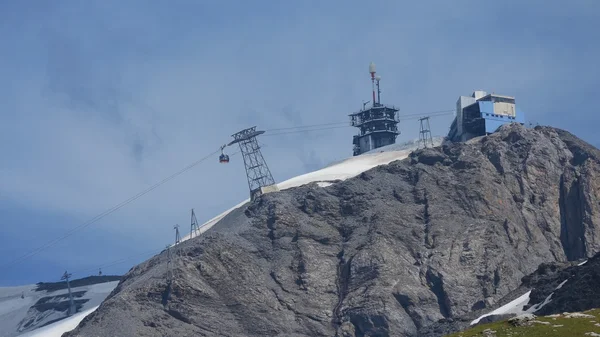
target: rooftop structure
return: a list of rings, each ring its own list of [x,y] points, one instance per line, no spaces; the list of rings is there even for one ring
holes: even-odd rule
[[[372,105],[367,108],[366,106],[369,102],[363,103],[363,108],[358,112],[349,115],[351,120],[351,125],[355,127],[359,128],[359,134],[353,137],[353,155],[356,156],[374,149],[384,146],[394,144],[399,133],[397,126],[398,122],[397,113],[400,110],[393,106],[380,104],[380,83],[381,77],[376,75],[375,65],[372,62],[369,67],[369,71],[371,75],[372,87]]]

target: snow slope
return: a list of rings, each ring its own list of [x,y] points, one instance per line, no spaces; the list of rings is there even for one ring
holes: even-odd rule
[[[287,180],[277,184],[279,189],[283,190],[315,182],[321,187],[326,187],[332,185],[337,180],[344,180],[355,176],[376,166],[388,164],[393,161],[407,158],[412,151],[416,150],[419,146],[418,139],[403,143],[390,145],[372,150],[361,155],[352,157],[332,164],[322,169],[301,175]],[[210,228],[229,213],[250,201],[247,199],[242,202],[229,209],[208,221],[201,226],[199,232],[202,233]],[[433,140],[435,146],[442,144],[444,137],[436,137]],[[182,241],[189,239],[189,234],[182,238]]]
[[[503,306],[498,308],[487,314],[481,316],[471,322],[470,325],[478,324],[480,320],[486,317],[493,315],[513,314],[518,315],[524,313],[523,307],[528,304],[530,299],[530,295],[531,291],[528,292],[519,297]]]
[[[36,291],[38,285],[28,285],[17,287],[8,287],[0,288],[0,337],[12,337],[30,331],[37,331],[38,328],[58,320],[55,324],[60,323],[66,316],[66,311],[57,308],[63,303],[68,300],[68,290],[64,289],[53,291]],[[74,299],[80,303],[84,301],[78,311],[82,312],[98,306],[110,293],[117,285],[119,281],[113,281],[71,288],[73,293],[78,293],[78,297]]]
[[[99,305],[89,309],[76,314],[66,319],[53,323],[49,325],[32,331],[18,336],[19,337],[61,337],[63,333],[70,331],[76,328],[79,323],[88,315],[95,311],[99,306]]]
[[[478,323],[482,318],[493,315],[499,315],[510,314],[519,315],[527,313],[534,313],[539,310],[544,306],[549,303],[554,292],[547,296],[543,302],[532,305],[528,310],[523,310],[523,307],[529,303],[531,290],[518,298],[495,310],[487,314],[481,316],[471,322],[470,325],[474,325]],[[567,279],[560,283],[555,289],[556,290],[560,289],[569,280]]]

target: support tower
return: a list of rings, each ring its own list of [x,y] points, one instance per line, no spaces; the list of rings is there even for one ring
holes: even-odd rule
[[[425,148],[429,147],[427,146],[434,147],[432,135],[431,134],[429,121],[429,117],[423,117],[419,119],[420,123],[419,142],[419,146],[422,146],[421,145]]]
[[[191,212],[191,222],[190,239],[194,237],[194,235],[197,236],[200,234],[200,231],[197,219],[196,218],[194,211],[194,209],[192,209]]]
[[[399,134],[397,126],[398,122],[397,113],[400,110],[393,106],[380,104],[380,81],[381,77],[376,75],[375,65],[372,62],[369,67],[369,71],[371,75],[372,87],[372,104],[369,108],[363,102],[363,109],[356,113],[349,115],[351,120],[351,125],[355,127],[359,128],[359,134],[353,137],[353,143],[354,147],[353,154],[355,156],[386,145],[395,144],[396,138]]]
[[[76,313],[76,308],[74,302],[73,297],[70,286],[69,278],[73,275],[69,273],[68,274],[66,270],[61,278],[61,280],[66,280],[68,290],[69,300],[68,316],[71,316]]]
[[[173,227],[175,230],[175,245],[179,244],[181,242],[181,238],[179,230],[179,225],[177,224]]]
[[[256,125],[232,135],[234,140],[227,145],[239,144],[245,167],[250,193],[251,201],[260,195],[269,192],[278,191],[278,188],[260,150],[260,147],[256,138],[259,135],[264,133],[264,131],[256,131]]]

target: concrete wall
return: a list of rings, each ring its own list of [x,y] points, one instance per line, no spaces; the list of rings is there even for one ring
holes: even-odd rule
[[[371,136],[369,135],[370,136],[365,136],[360,138],[359,143],[361,151],[361,153],[364,153],[371,150]]]
[[[457,134],[461,135],[463,132],[463,122],[462,124],[463,116],[463,109],[468,106],[473,104],[476,103],[476,99],[474,97],[464,96],[460,96],[457,102],[456,112],[457,128]]]

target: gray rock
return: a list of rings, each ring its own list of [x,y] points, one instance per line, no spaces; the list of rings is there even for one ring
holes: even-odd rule
[[[469,324],[463,317],[474,311],[484,310],[519,286],[523,277],[531,273],[543,262],[564,262],[592,256],[599,248],[600,203],[596,193],[599,186],[599,151],[564,131],[546,127],[531,129],[516,124],[503,126],[496,134],[468,141],[414,152],[409,159],[374,168],[356,177],[324,188],[312,184],[263,196],[223,220],[205,234],[178,246],[179,256],[175,264],[175,281],[166,284],[166,252],[162,253],[133,268],[99,309],[87,317],[70,336],[377,336],[437,336]]]
[[[526,326],[531,325],[531,324],[536,318],[537,317],[533,314],[527,313],[526,314],[522,314],[515,317],[509,319],[508,322],[513,325],[516,326]]]

